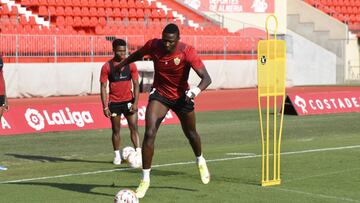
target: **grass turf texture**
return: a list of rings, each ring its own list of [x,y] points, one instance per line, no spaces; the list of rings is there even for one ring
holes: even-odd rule
[[[197,127],[202,137],[203,149],[212,177],[210,185],[203,185],[198,174],[191,149],[178,125],[164,125],[160,127],[157,137],[155,153],[151,175],[151,187],[142,202],[339,202],[360,202],[360,175],[360,135],[359,114],[354,113],[299,117],[295,116],[285,116],[283,133],[281,173],[282,185],[264,188],[259,185],[261,177],[261,158],[255,155],[261,154],[258,114],[255,109],[245,111],[222,111],[197,113]],[[141,169],[128,169],[125,163],[119,167],[111,164],[113,156],[110,138],[111,130],[61,132],[0,137],[0,165],[8,166],[8,171],[0,171],[0,202],[112,202],[116,192],[123,188],[135,189],[140,181]],[[130,145],[128,129],[124,128],[122,132],[123,147]],[[246,153],[244,155],[226,153]],[[141,138],[144,130],[140,128]],[[27,182],[23,179],[34,179]],[[351,148],[343,148],[347,146],[354,146]],[[15,180],[21,181],[8,183]]]

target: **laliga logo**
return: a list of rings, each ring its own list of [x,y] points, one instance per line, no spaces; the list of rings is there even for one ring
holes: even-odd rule
[[[305,100],[297,95],[296,95],[294,103],[299,107],[301,108],[303,113],[306,114],[309,112],[306,110],[306,104]]]
[[[44,122],[44,118],[36,109],[32,109],[28,108],[25,113],[25,118],[27,121],[28,125],[38,131],[44,128],[45,124]]]
[[[64,110],[60,110],[56,112],[48,113],[48,111],[44,110],[43,109],[42,115],[38,110],[34,109],[28,108],[25,113],[25,117],[27,121],[29,126],[38,131],[44,129],[45,125],[46,124],[50,126],[55,125],[75,125],[79,127],[83,127],[86,125],[84,124],[94,123],[94,121],[89,111],[81,111],[83,112],[75,111],[71,112],[69,108],[67,106],[64,113]]]

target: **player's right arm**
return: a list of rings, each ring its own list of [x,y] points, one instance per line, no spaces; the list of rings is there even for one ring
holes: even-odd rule
[[[111,114],[111,113],[108,107],[107,102],[107,92],[106,92],[108,76],[109,72],[109,66],[107,62],[106,64],[104,64],[101,70],[100,79],[100,94],[102,105],[103,112],[105,116],[109,118]]]
[[[120,68],[125,66],[136,61],[142,60],[145,55],[149,55],[150,54],[153,40],[149,40],[144,46],[137,50],[129,56],[121,61],[121,62],[116,66]]]

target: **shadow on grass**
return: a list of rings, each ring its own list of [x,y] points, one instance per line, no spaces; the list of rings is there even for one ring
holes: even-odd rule
[[[91,191],[94,189],[99,187],[104,188],[118,188],[118,186],[114,185],[115,184],[111,185],[91,184],[86,184],[66,183],[60,183],[40,182],[22,182],[20,183],[7,183],[14,185],[14,184],[18,185],[37,186],[46,186],[74,192],[84,193],[89,194],[107,196],[114,196],[114,194],[110,194]],[[121,188],[128,188],[135,189],[136,186],[132,185],[133,186],[126,185],[125,186],[121,186]]]
[[[96,163],[112,163],[109,161],[95,161],[91,160],[73,159],[69,159],[56,157],[39,155],[33,155],[15,154],[9,153],[4,155],[11,156],[12,156],[19,159],[26,159],[34,161],[45,162],[79,162]]]
[[[112,185],[96,184],[87,184],[65,183],[60,183],[40,182],[24,182],[20,183],[7,183],[10,184],[15,185],[40,186],[46,186],[60,189],[75,192],[90,194],[95,195],[109,196],[113,197],[115,195],[106,193],[92,191],[96,188],[116,188],[118,189],[127,188],[131,189],[135,191],[137,186],[138,185],[117,185],[113,183]],[[150,186],[150,190],[151,188],[158,189],[168,189],[195,192],[199,190],[178,187],[168,186]]]

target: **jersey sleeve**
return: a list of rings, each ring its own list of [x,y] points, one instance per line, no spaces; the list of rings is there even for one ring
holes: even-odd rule
[[[130,70],[132,79],[134,80],[138,80],[139,76],[137,68],[135,63],[131,63],[130,66]]]
[[[110,71],[109,68],[109,64],[107,63],[105,63],[102,67],[100,75],[100,82],[102,83],[106,83],[108,79],[109,71]]]
[[[192,68],[197,69],[201,69],[205,67],[202,61],[199,56],[198,56],[196,51],[193,47],[189,46],[186,51],[186,58],[187,62],[191,65]]]

